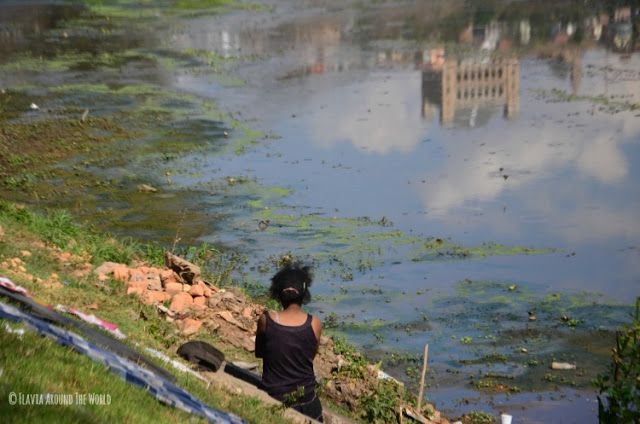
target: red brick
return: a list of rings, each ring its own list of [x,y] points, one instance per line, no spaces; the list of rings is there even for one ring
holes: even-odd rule
[[[163,302],[168,300],[172,297],[168,293],[159,291],[145,291],[141,297],[141,301],[147,305],[151,305],[159,303],[163,303]]]
[[[182,312],[188,308],[193,304],[193,298],[187,293],[178,293],[174,295],[171,303],[169,309],[175,312]]]
[[[165,285],[165,291],[171,295],[177,294],[182,292],[182,284],[178,283],[169,283]]]
[[[142,272],[141,272],[139,268],[134,268],[129,270],[129,281],[131,282],[144,281],[146,278],[146,274]]]
[[[129,277],[129,270],[127,266],[125,265],[119,265],[113,268],[113,279],[119,281],[124,282],[128,281]]]
[[[127,295],[135,294],[140,296],[144,295],[143,294],[146,290],[144,286],[137,286],[133,285],[135,286],[129,286],[127,289]]]
[[[204,291],[202,286],[198,285],[192,285],[189,292],[194,297],[198,296],[202,296],[204,295]]]
[[[185,318],[187,319],[175,322],[182,335],[187,336],[193,335],[197,333],[200,329],[202,325],[202,321],[190,318]]]
[[[243,317],[250,319],[253,317],[253,311],[251,307],[248,306],[243,309],[242,314]]]

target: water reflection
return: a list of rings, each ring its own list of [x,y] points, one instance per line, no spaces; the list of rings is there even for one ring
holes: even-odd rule
[[[78,6],[62,5],[31,4],[27,5],[14,4],[0,5],[0,59],[5,58],[10,53],[33,48],[42,52],[46,51],[40,43],[34,43],[33,39],[42,36],[46,31],[56,27],[60,22],[78,15],[83,8]]]
[[[518,59],[464,57],[447,59],[443,58],[442,49],[435,49],[435,53],[429,52],[429,62],[425,64],[422,74],[422,112],[424,117],[431,118],[435,115],[435,110],[439,110],[440,121],[445,127],[457,123],[471,127],[488,122],[489,113],[484,112],[499,106],[504,107],[504,116],[511,119],[517,116],[519,108],[520,71]]]
[[[60,2],[14,2],[4,3],[0,1],[0,63],[11,61],[17,55],[28,55],[49,59],[65,54],[89,53],[94,55],[105,52],[120,52],[124,50],[138,48],[146,44],[156,43],[152,39],[155,35],[150,32],[143,34],[131,30],[113,32],[109,20],[99,15],[90,13],[87,7],[79,3],[67,4]]]

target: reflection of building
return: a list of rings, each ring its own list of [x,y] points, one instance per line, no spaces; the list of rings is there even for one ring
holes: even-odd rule
[[[423,115],[427,117],[434,115],[436,106],[440,108],[440,120],[442,124],[449,125],[453,123],[457,112],[464,110],[471,110],[473,116],[477,116],[480,108],[487,107],[504,106],[504,114],[508,119],[517,116],[519,109],[519,61],[513,58],[508,59],[494,59],[487,61],[474,61],[450,59],[445,60],[441,70],[430,68],[422,72],[422,83]]]

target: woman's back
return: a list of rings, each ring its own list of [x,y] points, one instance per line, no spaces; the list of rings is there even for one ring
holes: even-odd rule
[[[303,324],[295,326],[286,325],[276,322],[270,314],[265,312],[266,324],[263,346],[258,347],[262,349],[263,362],[263,383],[266,390],[273,397],[280,398],[284,395],[298,390],[300,386],[304,387],[305,394],[311,393],[315,387],[315,377],[313,367],[313,361],[317,348],[318,342],[311,324],[313,317],[308,314]]]
[[[287,264],[272,279],[272,283],[269,290],[272,298],[278,300],[284,309],[280,312],[264,312],[259,318],[256,332],[255,351],[256,357],[263,358],[263,371],[262,382],[265,390],[272,396],[311,418],[322,421],[322,407],[315,391],[316,384],[313,366],[313,360],[317,351],[322,330],[321,320],[303,312],[302,305],[308,303],[310,299],[309,287],[312,281],[309,267],[303,267],[297,264]]]

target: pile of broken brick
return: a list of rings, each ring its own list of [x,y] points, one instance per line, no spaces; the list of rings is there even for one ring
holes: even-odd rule
[[[192,336],[204,329],[216,333],[224,340],[237,347],[253,352],[257,317],[263,312],[263,307],[252,303],[241,293],[218,288],[203,280],[199,267],[171,253],[165,254],[166,268],[152,267],[144,265],[131,267],[113,262],[105,262],[93,271],[103,281],[110,277],[125,284],[129,295],[136,295],[145,304],[154,305],[167,321],[174,322],[179,332],[185,336]]]

